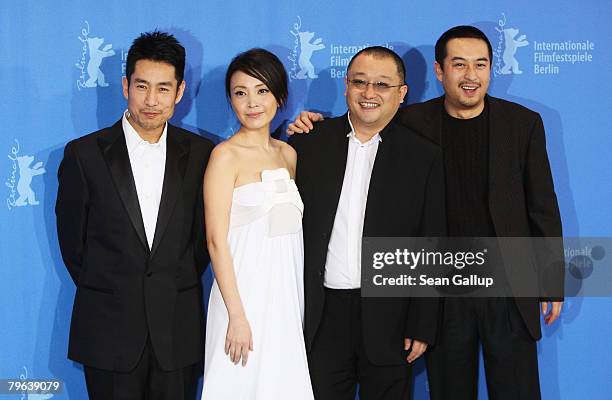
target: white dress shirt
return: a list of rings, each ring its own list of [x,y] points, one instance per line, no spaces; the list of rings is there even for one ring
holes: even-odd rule
[[[364,220],[367,198],[372,171],[379,143],[382,139],[378,133],[365,143],[361,143],[357,138],[349,116],[349,123],[352,131],[346,135],[349,140],[346,168],[338,206],[329,242],[325,269],[324,286],[333,289],[353,289],[360,288],[361,272],[361,249]]]
[[[149,249],[151,249],[154,237],[162,191],[165,168],[166,152],[167,122],[158,142],[153,144],[143,140],[129,122],[125,111],[122,121],[122,125],[125,137],[130,162],[135,184]]]

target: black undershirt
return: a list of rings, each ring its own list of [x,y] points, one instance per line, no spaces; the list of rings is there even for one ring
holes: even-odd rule
[[[489,169],[489,138],[488,107],[485,102],[485,108],[479,116],[469,119],[460,119],[452,117],[444,109],[442,123],[442,138],[446,186],[446,203],[448,230],[449,236],[472,237],[491,237],[496,235],[488,207]]]

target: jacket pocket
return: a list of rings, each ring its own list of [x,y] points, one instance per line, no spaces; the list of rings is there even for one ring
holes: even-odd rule
[[[114,294],[114,291],[111,289],[96,287],[91,285],[85,284],[79,284],[78,287],[81,288],[97,292],[101,293],[110,294],[110,295]]]
[[[183,292],[199,287],[199,283],[197,283],[183,287],[177,289],[177,292]]]

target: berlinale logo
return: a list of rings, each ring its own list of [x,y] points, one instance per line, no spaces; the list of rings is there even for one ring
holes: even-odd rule
[[[34,191],[30,185],[34,176],[45,174],[46,170],[42,167],[43,163],[39,161],[32,165],[35,156],[27,155],[20,155],[20,146],[18,140],[14,139],[16,145],[12,147],[8,157],[12,164],[10,177],[5,181],[5,185],[9,188],[9,195],[6,202],[9,210],[15,207],[21,207],[29,205],[34,206],[39,204]]]
[[[315,72],[315,68],[310,59],[315,51],[323,50],[325,46],[322,42],[322,38],[318,38],[314,39],[316,33],[307,31],[301,31],[302,22],[300,16],[297,16],[297,20],[290,31],[291,34],[294,38],[294,46],[288,58],[292,65],[289,72],[289,77],[291,80],[296,79],[315,79],[319,76]]]
[[[107,44],[102,48],[105,39],[101,37],[90,37],[90,26],[88,21],[83,21],[85,25],[77,39],[82,43],[80,61],[74,65],[81,71],[77,83],[78,91],[82,88],[107,87],[110,85],[106,81],[105,76],[100,67],[104,58],[115,55],[115,51],[112,48],[112,44]]]
[[[505,13],[502,13],[502,17],[498,20],[498,24],[495,28],[499,35],[499,39],[494,53],[495,53],[496,60],[494,68],[494,75],[521,74],[524,72],[519,68],[519,63],[515,56],[518,48],[529,45],[529,43],[526,39],[526,35],[523,34],[519,36],[519,29],[515,28],[505,27],[507,23]]]
[[[20,374],[19,380],[14,383],[22,389],[16,392],[21,394],[21,399],[26,400],[47,400],[53,398],[54,394],[49,392],[49,390],[44,390],[40,389],[38,390],[32,389],[28,387],[33,382],[28,380],[28,371],[26,367],[27,366],[23,366],[24,373]],[[45,384],[50,384],[53,382],[44,382],[45,386],[48,386]],[[41,382],[37,382],[37,384],[33,386],[43,386],[38,384]],[[54,386],[48,385],[50,390]],[[57,383],[58,387],[62,384]]]

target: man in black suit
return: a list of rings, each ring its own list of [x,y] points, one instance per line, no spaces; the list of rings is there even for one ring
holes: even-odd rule
[[[349,113],[319,124],[310,135],[295,135],[291,141],[298,154],[296,181],[305,206],[303,225],[305,252],[305,335],[310,373],[316,399],[353,400],[358,383],[360,399],[404,399],[409,397],[411,376],[410,363],[421,355],[434,340],[438,318],[438,301],[433,299],[387,298],[364,298],[360,297],[361,279],[361,237],[395,237],[434,236],[443,234],[445,229],[442,162],[440,147],[398,123],[396,113],[407,92],[403,62],[395,53],[385,47],[370,47],[357,53],[348,66],[345,92]]]
[[[492,48],[485,34],[473,26],[457,26],[445,32],[435,44],[435,71],[446,92],[444,96],[422,103],[409,106],[397,113],[402,123],[442,146],[444,157],[447,226],[449,236],[466,237],[535,237],[558,238],[562,236],[561,221],[546,149],[543,123],[539,114],[517,104],[486,95],[490,80]],[[539,283],[545,295],[538,298],[521,297],[489,298],[448,298],[441,301],[441,320],[435,344],[427,354],[430,395],[435,400],[477,399],[478,365],[478,346],[482,343],[489,399],[540,399],[536,343],[541,338],[539,306],[547,324],[551,324],[561,315],[564,266],[549,267],[547,260],[563,260],[561,241],[553,239],[537,266],[544,277],[553,278]],[[303,112],[294,124],[290,124],[288,133],[310,131],[313,121],[323,119],[320,114]],[[512,284],[512,274],[506,274],[508,294],[520,292],[522,288]],[[514,268],[528,268],[525,264]]]
[[[445,96],[406,107],[401,113],[402,122],[443,146],[446,187],[446,205],[449,236],[474,237],[544,237],[561,238],[562,232],[561,221],[546,149],[544,128],[540,115],[520,105],[486,95],[491,72],[492,48],[485,34],[473,26],[457,26],[444,33],[435,45],[435,72],[445,91]],[[489,399],[540,399],[536,343],[541,337],[538,297],[503,298],[446,298],[442,305],[442,320],[436,345],[428,354],[428,372],[432,399],[477,399],[478,347],[482,343]],[[558,318],[562,305],[562,287],[542,281],[543,289],[552,290],[555,297],[540,297],[542,312],[546,323],[551,324]],[[553,247],[547,256],[563,261],[562,246],[553,241]],[[563,267],[561,263],[552,271],[552,281],[563,282]],[[518,293],[522,289],[512,284],[513,273],[507,273],[509,293]],[[542,270],[549,265],[537,265]]]
[[[58,235],[62,256],[70,274],[77,287],[72,316],[68,358],[83,363],[89,398],[106,400],[118,398],[186,399],[193,390],[197,377],[196,365],[203,355],[203,324],[200,277],[209,260],[204,246],[202,178],[212,146],[210,141],[167,123],[184,92],[185,50],[172,35],[158,31],[143,34],[135,40],[129,51],[122,91],[129,104],[122,118],[114,125],[68,143],[58,172],[59,186],[56,207]]]

